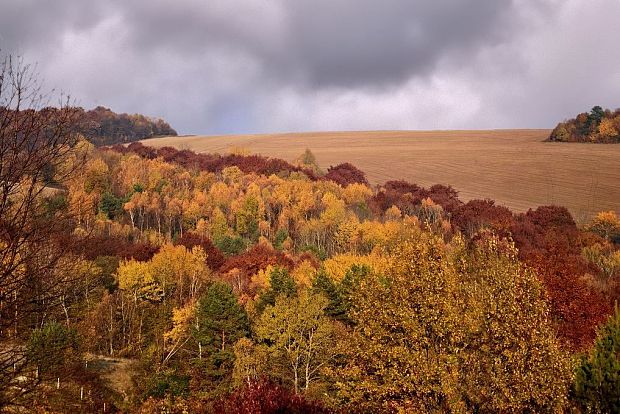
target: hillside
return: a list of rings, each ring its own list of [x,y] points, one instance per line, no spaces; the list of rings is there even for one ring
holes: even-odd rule
[[[620,169],[616,166],[620,155],[620,146],[572,145],[545,141],[550,130],[488,130],[484,131],[408,131],[332,132],[250,135],[170,137],[151,139],[143,143],[155,147],[169,146],[201,152],[225,153],[232,147],[243,147],[251,152],[292,161],[307,148],[311,149],[323,169],[344,162],[350,162],[364,171],[373,186],[390,180],[401,179],[427,186],[438,183],[451,185],[458,190],[462,199],[490,198],[516,211],[523,211],[541,205],[554,204],[566,206],[579,222],[602,210],[620,210]]]

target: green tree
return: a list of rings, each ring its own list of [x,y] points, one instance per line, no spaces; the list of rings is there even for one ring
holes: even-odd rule
[[[368,266],[362,265],[353,265],[345,274],[342,280],[339,282],[334,281],[324,270],[318,272],[312,283],[312,288],[314,292],[324,295],[328,300],[328,304],[325,310],[326,314],[331,317],[346,324],[351,324],[352,322],[348,315],[351,308],[351,297],[355,289],[359,284],[361,279],[369,275],[371,270]]]
[[[214,282],[207,290],[198,303],[196,311],[197,326],[194,332],[194,337],[199,346],[199,359],[194,362],[202,367],[208,381],[217,385],[226,385],[231,377],[234,360],[234,344],[241,338],[246,337],[249,333],[249,323],[247,315],[244,309],[239,303],[230,286],[221,282]]]
[[[297,294],[297,287],[294,280],[286,268],[276,266],[271,272],[269,276],[270,283],[270,287],[260,295],[256,305],[256,311],[260,314],[266,307],[275,305],[276,299],[279,295],[283,295],[287,297],[291,297]]]
[[[44,377],[48,374],[57,374],[58,372],[79,359],[79,344],[76,331],[56,322],[53,322],[33,331],[27,345],[27,351],[29,359],[36,365],[39,376]]]
[[[225,254],[229,256],[238,254],[242,252],[246,248],[246,244],[244,240],[240,237],[223,236],[223,237],[214,240],[215,246]]]
[[[328,302],[323,296],[304,291],[299,296],[293,297],[279,295],[274,306],[267,306],[256,325],[256,334],[258,341],[266,345],[269,358],[270,373],[292,385],[296,393],[303,389],[305,393],[310,389],[311,385],[320,378],[321,369],[329,362],[333,353],[335,341],[335,333],[333,324],[323,312]]]
[[[258,239],[259,233],[259,202],[254,196],[248,195],[244,200],[241,208],[236,213],[236,231],[241,235],[255,241]]]
[[[99,210],[105,214],[109,219],[114,219],[118,215],[122,213],[123,209],[124,200],[115,196],[115,195],[108,191],[102,194],[101,199],[99,203]]]
[[[257,382],[261,377],[267,373],[267,353],[265,345],[256,345],[250,338],[241,338],[235,343],[234,348],[235,360],[233,372],[233,385],[236,387],[249,386],[253,383]]]
[[[620,311],[616,305],[615,311],[606,324],[600,328],[595,345],[590,354],[582,358],[581,362],[577,369],[573,391],[575,398],[585,412],[600,413],[620,413]]]

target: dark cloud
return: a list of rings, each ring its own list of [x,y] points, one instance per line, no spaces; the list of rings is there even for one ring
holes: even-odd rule
[[[416,1],[385,0],[380,2],[372,0],[327,0],[319,1],[305,0],[296,2],[290,7],[291,21],[291,36],[290,49],[299,61],[299,66],[316,86],[358,86],[400,83],[415,75],[424,75],[431,71],[442,57],[449,53],[467,54],[474,48],[498,42],[502,37],[501,27],[511,9],[511,0],[495,0],[457,1],[452,0]]]
[[[70,0],[41,1],[35,0],[0,0],[0,47],[18,53],[26,53],[35,48],[45,52],[48,48],[53,48],[67,30],[79,30],[86,29],[97,23],[110,11],[103,7],[99,3]]]
[[[212,133],[334,129],[532,127],[546,126],[594,104],[618,107],[620,58],[614,51],[620,29],[615,20],[620,13],[620,4],[615,0],[592,2],[585,0],[380,0],[174,0],[111,0],[103,2],[76,0],[0,0],[0,47],[4,53],[21,53],[27,61],[36,61],[47,86],[69,91],[83,106],[106,105],[118,111],[137,112],[166,117],[180,132]]]

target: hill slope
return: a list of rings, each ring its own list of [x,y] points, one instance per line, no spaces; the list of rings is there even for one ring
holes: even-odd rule
[[[601,210],[620,210],[620,146],[603,146],[544,142],[549,135],[550,130],[487,130],[483,131],[389,131],[300,133],[249,135],[164,137],[143,141],[145,145],[157,147],[168,146],[200,152],[227,152],[232,147],[244,147],[252,152],[292,161],[307,148],[311,149],[323,169],[342,162],[350,162],[365,171],[372,184],[381,184],[388,180],[403,179],[426,186],[438,183],[451,185],[459,191],[462,199],[491,198],[517,211],[523,211],[539,205],[554,204],[566,206],[578,220],[582,220]]]

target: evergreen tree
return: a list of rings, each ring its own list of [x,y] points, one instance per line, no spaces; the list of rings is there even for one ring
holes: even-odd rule
[[[207,290],[203,297],[199,300],[196,312],[197,322],[197,327],[194,332],[194,336],[199,345],[200,359],[193,361],[198,365],[202,365],[203,373],[208,381],[216,385],[229,382],[234,362],[234,345],[240,338],[245,337],[249,334],[249,321],[245,310],[239,303],[230,286],[221,282],[215,282]]]
[[[353,265],[345,274],[342,280],[338,283],[334,282],[325,271],[318,272],[312,284],[312,288],[315,293],[321,294],[328,299],[328,304],[325,309],[325,314],[337,320],[349,325],[353,323],[348,314],[351,308],[351,297],[355,289],[363,278],[370,274],[371,270],[368,266],[362,265]]]
[[[270,275],[270,288],[263,293],[259,298],[256,307],[256,309],[259,314],[269,305],[275,305],[276,299],[280,294],[286,297],[294,297],[297,293],[297,287],[294,280],[289,273],[287,269],[279,267],[275,267]]]
[[[620,413],[620,311],[616,305],[615,312],[600,330],[594,348],[587,357],[583,358],[577,370],[573,392],[575,398],[586,412],[603,413]]]

